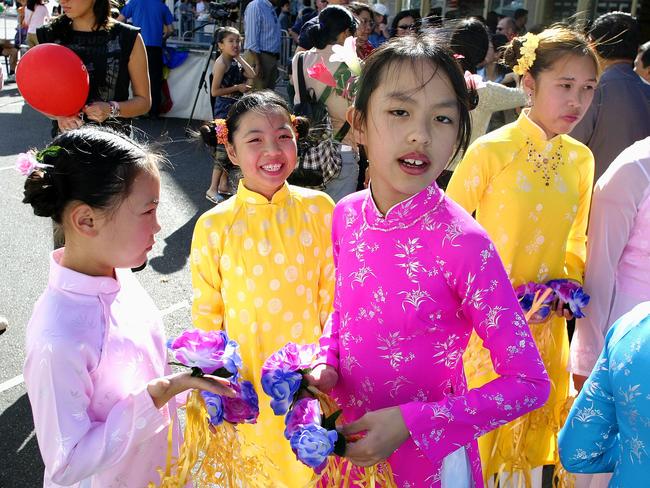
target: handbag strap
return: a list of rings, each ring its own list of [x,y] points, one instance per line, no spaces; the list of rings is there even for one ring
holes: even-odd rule
[[[305,79],[304,74],[304,52],[300,52],[298,55],[298,89],[299,93],[300,103],[305,103],[307,99],[307,91]]]

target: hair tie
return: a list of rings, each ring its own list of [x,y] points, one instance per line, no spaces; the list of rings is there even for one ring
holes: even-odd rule
[[[57,146],[50,146],[37,153],[33,150],[28,150],[27,152],[19,154],[16,161],[15,169],[23,175],[23,176],[28,177],[35,171],[39,169],[53,168],[53,165],[43,163],[42,160],[47,155],[57,156],[62,147]]]
[[[521,77],[530,70],[536,59],[536,50],[539,45],[539,38],[536,34],[528,33],[523,36],[521,41],[522,45],[520,49],[520,56],[517,61],[517,65],[513,67],[513,72]]]
[[[229,134],[225,119],[215,119],[214,122],[215,126],[215,130],[218,144],[224,145],[228,143],[228,136]]]

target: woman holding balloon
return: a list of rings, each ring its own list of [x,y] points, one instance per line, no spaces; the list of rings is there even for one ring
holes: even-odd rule
[[[151,104],[146,52],[143,40],[137,28],[113,20],[110,15],[110,0],[60,0],[63,14],[51,23],[37,30],[38,43],[56,43],[69,48],[81,58],[89,74],[89,90],[86,102],[78,114],[59,116],[54,109],[46,115],[54,114],[53,135],[59,132],[79,128],[85,123],[105,125],[127,134],[131,133],[131,118],[147,113]],[[56,60],[44,59],[41,68],[44,72],[56,65]],[[38,77],[38,70],[34,70],[32,76]],[[70,87],[75,91],[86,87]],[[52,108],[56,108],[56,100],[52,100]],[[133,95],[129,97],[129,85]],[[46,85],[40,88],[46,90]]]

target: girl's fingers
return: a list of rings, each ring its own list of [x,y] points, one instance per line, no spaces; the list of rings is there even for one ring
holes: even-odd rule
[[[349,436],[365,431],[369,430],[370,426],[367,421],[365,415],[356,421],[343,425],[337,428],[340,433],[345,436]]]
[[[213,393],[229,397],[235,397],[236,393],[230,386],[230,382],[226,379],[208,375],[198,378],[200,377],[194,377],[191,379],[196,380],[194,388],[205,390],[209,391]]]
[[[350,442],[346,444],[345,456],[349,461],[358,466],[368,467],[374,465],[381,460],[372,455],[367,445],[368,443],[367,437],[363,439],[355,442]]]

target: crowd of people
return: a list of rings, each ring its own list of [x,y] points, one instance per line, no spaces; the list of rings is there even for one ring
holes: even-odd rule
[[[240,345],[243,375],[260,395],[258,423],[236,427],[241,438],[260,449],[258,468],[279,487],[307,487],[315,472],[298,462],[262,387],[261,370],[266,359],[288,342],[319,345],[303,381],[334,398],[343,412],[338,430],[347,438],[345,457],[354,466],[390,466],[391,487],[638,486],[650,478],[650,390],[643,379],[650,355],[650,43],[643,44],[637,19],[623,12],[604,13],[587,26],[528,27],[525,9],[510,16],[448,20],[407,9],[392,15],[384,5],[319,0],[301,9],[292,1],[251,0],[244,12],[243,33],[230,26],[219,29],[210,89],[214,119],[199,129],[215,160],[206,198],[216,204],[196,222],[190,250],[193,327],[224,331]],[[236,394],[227,380],[170,371],[160,313],[136,278],[161,228],[156,212],[160,199],[160,156],[132,136],[131,119],[148,112],[156,117],[158,56],[174,19],[159,0],[130,0],[114,20],[108,0],[62,2],[63,14],[35,30],[37,42],[57,42],[77,52],[89,68],[91,93],[81,116],[54,119],[52,142],[42,151],[20,155],[25,201],[38,216],[50,218],[63,237],[51,256],[49,282],[28,323],[24,374],[45,469],[44,486],[143,486],[157,482],[171,445],[176,456],[182,444],[175,396],[196,388],[227,396]],[[304,166],[305,150],[320,147],[314,131],[327,136],[330,166],[317,185],[287,184]],[[295,43],[289,96],[276,93],[281,31],[287,28]],[[338,475],[359,483],[363,472],[338,462]],[[203,3],[181,0],[180,7],[196,12]],[[555,290],[551,299],[529,290]],[[36,0],[26,12],[40,11]]]

